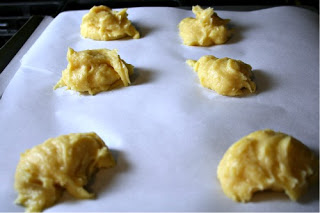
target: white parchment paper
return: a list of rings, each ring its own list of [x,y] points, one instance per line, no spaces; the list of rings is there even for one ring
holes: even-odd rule
[[[19,160],[19,154],[51,137],[69,133],[95,131],[106,143],[112,151],[117,161],[116,168],[99,171],[89,189],[97,194],[97,200],[77,200],[65,193],[56,205],[44,211],[95,211],[319,211],[319,186],[312,187],[299,202],[293,202],[283,193],[264,192],[256,194],[251,202],[244,204],[234,202],[225,196],[216,177],[217,166],[225,151],[240,138],[256,130],[269,128],[289,134],[300,140],[318,154],[319,144],[319,42],[318,15],[307,10],[291,7],[280,7],[250,12],[217,11],[220,17],[231,19],[231,25],[236,32],[226,44],[212,47],[189,47],[183,45],[178,33],[177,25],[183,18],[193,16],[191,11],[173,8],[132,8],[128,10],[129,18],[143,36],[139,40],[126,39],[115,41],[97,41],[81,38],[80,31],[81,17],[89,11],[72,11],[62,13],[53,20],[21,60],[21,66],[11,81],[0,101],[0,181],[0,211],[24,211],[23,207],[13,204],[17,195],[13,188],[15,168]],[[61,88],[54,91],[53,87],[61,76],[61,71],[67,67],[66,55],[68,46],[77,51],[100,48],[117,49],[122,59],[135,66],[135,73],[131,78],[133,85],[93,96],[83,95]],[[221,96],[201,86],[195,72],[184,62],[188,59],[199,59],[203,54],[238,59],[252,65],[258,93],[247,97],[237,98]]]

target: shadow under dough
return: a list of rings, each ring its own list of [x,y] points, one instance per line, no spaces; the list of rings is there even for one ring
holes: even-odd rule
[[[270,201],[276,201],[291,202],[288,196],[283,192],[276,192],[269,190],[265,190],[263,191],[259,191],[254,193],[250,202],[256,203]]]
[[[140,34],[140,39],[143,38],[150,35],[149,34],[154,31],[154,28],[149,26],[147,26],[140,22],[132,22],[132,24]]]
[[[130,76],[131,84],[132,85],[138,85],[148,83],[152,81],[154,76],[154,73],[146,69],[140,68],[138,67],[137,69],[135,66],[134,71],[134,73]]]
[[[124,154],[118,150],[110,149],[112,150],[110,150],[116,162],[116,163],[115,167],[107,169],[103,169],[98,172],[91,180],[86,187],[86,189],[90,192],[95,193],[97,197],[101,194],[107,193],[111,192],[117,177],[117,176],[130,170],[130,165],[127,161]]]
[[[290,199],[285,193],[286,192],[275,192],[268,190],[264,190],[266,191],[260,191],[253,194],[251,202],[256,203],[270,201],[274,201],[291,202],[295,202],[291,200]],[[302,194],[300,198],[296,201],[297,203],[306,204],[319,200],[319,184],[315,184],[310,186],[309,186],[307,190],[304,194]]]
[[[229,24],[227,25],[229,30],[231,31],[231,35],[227,42],[225,43],[226,45],[230,44],[234,44],[239,43],[242,39],[243,41],[243,37],[242,35],[244,30],[245,32],[246,28],[246,27],[239,25],[233,24]]]
[[[97,199],[100,196],[105,193],[111,193],[113,186],[116,181],[116,178],[119,174],[127,172],[130,168],[130,164],[126,161],[124,154],[118,150],[110,149],[111,152],[116,162],[116,163],[115,167],[106,169],[102,169],[100,170],[90,178],[88,184],[84,187],[88,192],[96,194],[95,195]],[[62,203],[75,203],[80,202],[83,200],[75,198],[71,195],[65,190],[64,190],[61,198],[57,201],[56,205]]]
[[[261,93],[272,90],[273,89],[276,87],[276,83],[272,76],[268,74],[267,73],[267,72],[259,70],[254,70],[252,71],[254,76],[253,81],[256,83],[257,87],[257,93]]]

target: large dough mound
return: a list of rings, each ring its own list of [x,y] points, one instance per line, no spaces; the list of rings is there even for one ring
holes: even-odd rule
[[[252,81],[253,75],[251,70],[251,66],[241,61],[228,58],[222,58],[220,59],[209,55],[201,57],[198,61],[192,60],[187,60],[187,62],[198,74],[199,79],[201,84],[205,87],[213,90],[222,95],[229,96],[241,96],[249,94],[254,93],[256,89],[256,84]]]
[[[114,40],[126,37],[131,37],[135,39],[140,38],[140,34],[128,19],[127,9],[124,9],[118,12],[114,11],[109,8],[105,6],[95,6],[90,9],[89,13],[83,16],[82,20],[81,29],[81,35],[86,38],[90,38],[96,40],[101,40],[105,41],[110,40]]]
[[[292,137],[283,133],[277,132],[268,129],[254,132],[244,137],[230,147],[225,154],[218,166],[217,174],[223,190],[227,196],[236,201],[246,202],[250,200],[254,192],[266,190],[283,191],[288,195],[291,200],[297,200],[303,193],[307,189],[308,185],[318,180],[318,160],[315,156],[304,144]]]
[[[216,14],[212,8],[208,8],[204,10],[199,6],[193,6],[192,9],[193,12],[196,16],[196,18],[191,18],[191,17],[183,19],[179,24],[180,35],[183,40],[183,44],[190,46],[209,46],[217,44],[222,44],[226,42],[231,35],[231,31],[226,27],[227,23],[231,20],[227,19],[222,19]]]
[[[62,72],[62,76],[58,83],[55,85],[54,89],[65,86],[67,86],[67,89],[71,89],[82,93],[87,92],[92,95],[104,91],[110,90],[117,87],[122,86],[128,86],[130,83],[129,75],[133,73],[133,66],[127,63],[121,59],[116,50],[101,49],[91,50],[86,50],[77,52],[70,48],[69,49],[67,55],[68,65],[66,69]]]
[[[99,169],[113,167],[115,162],[107,147],[100,137],[94,133],[74,133],[76,134],[63,135],[55,138],[51,138],[43,143],[32,148],[21,154],[20,160],[16,169],[14,186],[19,194],[16,203],[21,204],[27,207],[26,211],[35,212],[41,211],[54,204],[61,195],[64,188],[74,197],[84,199],[93,198],[94,194],[88,192],[82,187],[87,184],[90,177]]]

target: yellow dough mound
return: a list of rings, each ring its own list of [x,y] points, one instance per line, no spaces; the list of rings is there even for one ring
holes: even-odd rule
[[[228,58],[222,58],[220,59],[210,55],[201,57],[198,61],[192,60],[187,60],[187,64],[191,66],[198,74],[201,85],[205,87],[213,90],[222,95],[229,96],[241,96],[256,92],[256,84],[252,81],[253,75],[251,70],[251,66],[241,61]]]
[[[20,156],[20,160],[16,169],[14,186],[19,194],[15,202],[26,207],[28,212],[41,211],[46,208],[53,205],[61,195],[64,188],[73,196],[77,198],[84,199],[94,198],[94,194],[88,192],[82,187],[87,184],[90,177],[101,168],[109,168],[114,166],[115,162],[108,148],[99,136],[95,133],[73,133],[75,134],[64,135],[54,138],[50,138],[42,144],[36,146],[28,150]]]
[[[318,180],[319,164],[318,160],[314,154],[302,143],[294,138],[286,134],[267,129],[254,132],[244,137],[230,147],[224,155],[218,166],[217,175],[223,190],[227,196],[235,201],[246,202],[250,200],[255,192],[264,190],[283,191],[288,195],[290,199],[296,201],[306,190],[308,185]]]
[[[103,41],[120,39],[126,37],[131,37],[135,39],[140,38],[140,34],[128,19],[127,9],[124,9],[118,12],[112,10],[108,7],[104,6],[93,6],[87,14],[82,17],[82,23],[80,27],[81,31],[81,35],[85,38],[90,38],[96,40],[103,40]]]
[[[180,37],[182,38],[184,44],[190,46],[208,46],[225,43],[231,35],[231,30],[228,30],[226,25],[231,20],[227,19],[222,19],[216,14],[212,8],[203,9],[199,6],[193,6],[192,9],[193,12],[196,16],[196,18],[189,17],[182,20],[178,25],[180,33]]]
[[[91,50],[86,50],[77,52],[70,48],[69,49],[67,55],[68,65],[66,69],[62,71],[62,76],[58,83],[55,85],[54,89],[61,87],[67,86],[67,90],[68,89],[74,90],[83,93],[87,92],[92,95],[100,92],[110,90],[122,86],[128,86],[130,83],[129,75],[133,73],[133,66],[127,63],[121,59],[116,50],[101,49]]]

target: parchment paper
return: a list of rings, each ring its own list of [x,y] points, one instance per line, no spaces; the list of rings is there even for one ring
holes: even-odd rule
[[[244,204],[234,202],[225,196],[216,177],[217,166],[225,151],[240,138],[256,130],[269,128],[289,134],[302,141],[318,155],[319,143],[319,40],[318,15],[307,10],[291,7],[281,7],[249,12],[216,11],[220,17],[231,19],[231,25],[235,31],[231,39],[224,45],[208,47],[189,47],[183,45],[178,33],[177,25],[184,18],[193,16],[191,11],[180,8],[132,8],[128,10],[129,18],[141,33],[141,40],[125,39],[117,41],[97,41],[81,38],[80,31],[81,17],[89,11],[73,11],[61,13],[48,26],[21,60],[21,65],[0,100],[0,178],[1,182],[0,211],[25,211],[22,207],[15,205],[14,201],[17,195],[13,188],[15,168],[19,160],[19,154],[51,137],[69,133],[95,131],[106,143],[113,153],[117,161],[116,168],[99,172],[88,188],[97,194],[96,200],[77,200],[65,193],[56,205],[45,210],[49,212],[66,211],[276,211],[319,211],[319,196],[318,185],[311,188],[299,202],[293,202],[283,193],[265,192],[256,194],[251,202]],[[94,96],[83,95],[61,88],[53,91],[54,86],[61,76],[61,71],[67,67],[66,55],[68,46],[78,51],[99,48],[118,49],[121,58],[136,67],[131,86],[101,93]],[[256,94],[241,98],[225,97],[201,86],[195,72],[184,62],[188,59],[199,59],[203,54],[238,59],[252,65],[258,90]]]

